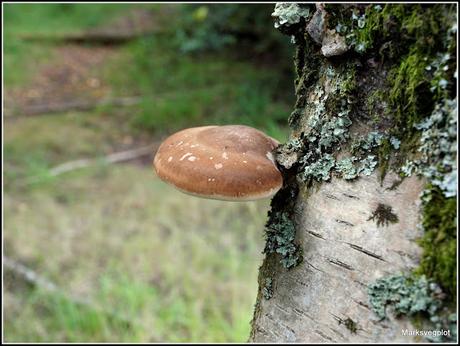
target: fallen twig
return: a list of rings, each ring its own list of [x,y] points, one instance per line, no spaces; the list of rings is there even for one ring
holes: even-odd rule
[[[87,111],[104,106],[130,106],[138,104],[142,101],[142,97],[135,96],[129,97],[112,98],[94,101],[92,100],[75,100],[59,103],[31,105],[15,109],[5,109],[5,119],[15,119],[19,118],[14,114],[21,114],[21,116],[19,117],[36,115],[43,114],[62,113],[70,111]]]
[[[45,115],[69,112],[70,111],[89,111],[104,106],[131,106],[140,104],[144,101],[152,102],[164,100],[165,98],[176,97],[179,93],[186,92],[183,90],[175,90],[175,91],[154,95],[131,96],[93,100],[76,100],[57,103],[31,105],[11,107],[10,109],[4,109],[4,119],[12,121],[30,116]],[[188,94],[195,92],[200,93],[211,89],[215,91],[219,89],[225,92],[226,84],[218,84],[211,87],[207,86],[198,88],[188,91]]]
[[[138,9],[127,13],[113,20],[105,25],[79,32],[60,34],[54,34],[50,33],[46,34],[28,33],[20,34],[19,38],[23,40],[41,42],[55,44],[82,44],[105,45],[116,45],[123,44],[129,41],[146,35],[153,34],[157,35],[164,33],[171,33],[162,22],[163,15],[148,10]]]
[[[86,306],[93,310],[122,322],[129,326],[130,326],[134,323],[129,317],[123,316],[116,312],[105,309],[97,305],[89,299],[74,296],[67,293],[55,284],[28,267],[15,260],[11,259],[7,256],[3,256],[3,264],[5,269],[9,270],[20,277],[28,283],[49,293],[59,295],[77,305]]]
[[[30,34],[24,34],[19,36],[19,38],[26,41],[55,44],[83,44],[106,45],[118,45],[123,44],[129,41],[143,36],[149,34],[149,32],[120,33],[114,32],[90,32],[86,33],[75,33],[64,35],[54,35],[50,34],[46,35]]]
[[[8,269],[19,275],[27,282],[31,284],[42,288],[49,292],[54,292],[58,291],[58,287],[53,283],[44,278],[31,269],[20,263],[7,257],[8,256],[3,256],[3,264],[5,269]]]
[[[154,153],[159,144],[156,142],[153,144],[138,148],[120,152],[113,153],[100,158],[88,158],[71,161],[60,164],[50,169],[46,177],[54,177],[68,172],[98,164],[107,164],[127,161]],[[28,185],[39,182],[45,178],[42,176],[25,178],[22,185]]]

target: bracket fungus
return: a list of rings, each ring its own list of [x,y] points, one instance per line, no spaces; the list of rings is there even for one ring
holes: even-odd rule
[[[153,162],[155,170],[159,178],[183,192],[200,197],[223,200],[236,201],[245,201],[271,197],[283,186],[282,176],[276,165],[272,152],[279,144],[276,140],[253,128],[241,125],[227,125],[225,126],[206,126],[190,128],[178,132],[170,136],[160,145]]]

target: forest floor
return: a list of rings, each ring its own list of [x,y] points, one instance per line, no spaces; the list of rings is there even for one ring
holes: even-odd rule
[[[209,111],[203,104],[216,98],[223,106],[221,112],[232,109],[235,99],[223,102],[228,90],[245,91],[261,71],[247,63],[236,63],[231,66],[221,58],[186,60],[176,72],[177,81],[171,80],[170,47],[158,44],[146,52],[144,41],[117,45],[54,44],[24,41],[19,34],[36,34],[36,29],[7,19],[19,15],[21,9],[8,4],[5,25],[10,31],[5,34],[4,149],[4,255],[10,262],[4,277],[4,339],[8,342],[181,342],[245,342],[248,337],[257,288],[257,271],[262,259],[263,231],[269,201],[234,203],[201,199],[182,194],[157,179],[152,169],[153,151],[134,160],[116,164],[105,164],[101,158],[112,153],[153,144],[191,119],[198,124]],[[35,112],[39,106],[71,105],[77,100],[92,103],[108,99],[145,95],[146,87],[152,95],[129,106],[99,105],[82,111],[71,107],[64,111]],[[96,164],[55,176],[49,174],[55,165],[90,157]],[[26,24],[50,20],[47,34],[53,32],[51,13],[31,8]],[[100,17],[126,18],[128,14],[96,8]],[[209,84],[214,74],[226,71],[229,77],[219,81],[221,88]],[[143,64],[154,57],[155,61],[148,71],[159,72],[157,76],[145,76]],[[290,105],[272,102],[266,107],[285,111]],[[240,107],[253,107],[261,95],[255,95],[248,106],[240,103]],[[157,100],[154,109],[151,104],[152,96],[167,95]],[[159,84],[143,86],[149,78],[154,78]],[[69,18],[68,14],[56,19],[56,25]],[[283,131],[272,128],[274,136],[282,137]],[[184,80],[199,75],[197,79],[184,86]],[[85,19],[84,12],[77,13]]]

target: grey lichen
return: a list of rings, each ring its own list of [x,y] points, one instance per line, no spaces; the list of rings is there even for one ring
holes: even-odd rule
[[[366,154],[371,152],[375,148],[382,144],[385,135],[376,131],[372,131],[366,136],[362,136],[357,138],[352,144],[351,148],[352,152],[358,154],[358,153],[362,154]]]
[[[455,325],[452,329],[452,321],[457,319],[451,314],[445,317],[444,310],[443,293],[438,285],[427,280],[425,276],[416,277],[404,275],[393,275],[379,279],[368,286],[369,301],[374,312],[380,320],[387,318],[387,311],[391,311],[398,317],[404,315],[411,316],[428,315],[432,326],[436,329],[448,329],[451,331],[450,335],[456,337],[453,333],[455,332]],[[437,339],[434,338],[430,341],[441,341],[444,339],[441,335]]]
[[[364,175],[368,176],[371,175],[378,163],[378,162],[375,155],[369,155],[362,160],[361,160],[357,171],[358,175]]]
[[[351,152],[356,158],[357,163],[356,166],[357,175],[363,175],[370,176],[378,165],[378,161],[376,153],[376,149],[381,146],[385,138],[387,138],[387,134],[375,131],[372,131],[365,136],[361,136],[355,139],[351,145]]]
[[[310,16],[310,9],[307,7],[300,4],[294,3],[276,3],[272,17],[276,18],[275,22],[274,27],[278,28],[284,25],[288,26],[299,23],[302,17],[306,19]]]
[[[352,123],[349,117],[347,116],[348,112],[340,112],[337,117],[335,117],[328,121],[323,124],[320,131],[320,135],[318,143],[321,149],[325,149],[329,148],[333,145],[342,141],[341,139],[348,138],[348,128]]]
[[[327,87],[317,86],[313,91],[310,102],[311,108],[305,122],[304,138],[306,149],[299,159],[300,168],[298,177],[302,182],[313,181],[328,181],[334,173],[343,179],[351,180],[364,175],[371,175],[378,165],[377,150],[388,136],[385,132],[372,131],[364,136],[360,136],[349,145],[352,156],[337,160],[334,153],[340,151],[350,138],[349,129],[352,124],[350,116],[354,102],[352,95],[354,74],[353,67],[344,72],[337,71],[330,65],[325,68],[324,74],[328,77]]]
[[[451,100],[447,99],[441,104],[437,104],[432,112],[431,116],[419,123],[414,125],[416,129],[421,131],[420,145],[418,150],[420,157],[414,160],[407,160],[405,164],[401,167],[401,172],[406,176],[410,176],[413,174],[419,174],[424,176],[434,185],[439,187],[447,198],[457,195],[457,164],[456,160],[457,150],[457,99]]]
[[[332,171],[335,166],[336,162],[333,152],[340,150],[340,145],[345,143],[349,138],[349,128],[352,122],[349,116],[351,110],[352,100],[348,97],[353,87],[354,70],[351,67],[348,71],[340,73],[331,66],[327,66],[325,73],[330,77],[327,92],[324,87],[318,86],[313,90],[314,98],[310,101],[312,107],[306,121],[305,125],[306,129],[304,138],[306,149],[303,156],[298,160],[301,166],[298,177],[303,181],[308,181],[312,180],[321,181],[326,181],[330,179]],[[334,109],[333,113],[330,109]]]
[[[266,227],[266,243],[264,251],[265,254],[277,253],[281,255],[280,263],[286,268],[289,269],[294,267],[301,262],[302,258],[300,247],[294,243],[295,237],[295,225],[286,212],[276,212],[270,220],[270,222]]]
[[[335,160],[333,156],[329,154],[325,154],[324,156],[317,160],[305,166],[303,172],[302,179],[305,180],[314,179],[318,181],[326,181],[330,179],[331,170],[335,164]]]
[[[374,312],[382,320],[387,317],[386,310],[388,306],[393,309],[396,316],[403,315],[412,315],[419,312],[426,312],[431,315],[435,315],[441,305],[441,301],[435,297],[441,293],[437,285],[428,281],[424,276],[417,278],[401,275],[394,275],[382,278],[373,283],[368,286],[368,291],[370,303]]]
[[[391,136],[390,139],[390,143],[395,150],[396,148],[396,150],[400,148],[401,141],[397,138],[393,136]]]
[[[352,162],[356,161],[356,157],[352,156],[353,157],[348,157],[337,161],[336,166],[336,171],[340,173],[342,178],[346,180],[350,180],[355,178],[358,176],[358,172],[356,168]]]
[[[273,297],[273,281],[270,277],[266,277],[264,281],[264,285],[262,289],[262,293],[264,298],[267,300],[268,300]]]

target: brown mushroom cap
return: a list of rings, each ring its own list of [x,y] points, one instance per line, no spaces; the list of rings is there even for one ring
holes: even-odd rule
[[[253,128],[241,125],[229,125],[225,126],[207,126],[191,128],[180,131],[167,138],[160,146],[154,158],[154,167],[157,174],[161,179],[182,191],[196,196],[215,199],[239,201],[252,200],[273,196],[282,186],[282,176],[274,161],[272,152],[279,144],[276,140]]]

